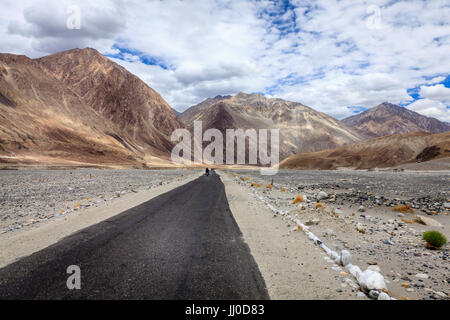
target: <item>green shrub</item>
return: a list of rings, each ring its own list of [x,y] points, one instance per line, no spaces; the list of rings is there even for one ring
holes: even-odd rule
[[[423,240],[424,240],[431,246],[437,248],[439,248],[443,246],[447,243],[447,240],[445,236],[441,233],[437,231],[428,231],[423,234]]]

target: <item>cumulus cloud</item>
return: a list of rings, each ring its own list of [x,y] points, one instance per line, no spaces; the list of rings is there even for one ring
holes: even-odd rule
[[[450,104],[450,88],[445,87],[442,83],[437,85],[431,86],[421,86],[420,91],[420,96],[424,98],[445,102],[445,103]]]
[[[6,4],[0,14],[0,45],[3,51],[38,56],[74,47],[94,47],[135,73],[157,91],[175,108],[180,111],[209,97],[221,94],[235,94],[240,91],[259,92],[271,96],[298,101],[339,118],[351,115],[353,111],[372,107],[385,101],[405,105],[419,98],[449,105],[448,89],[442,84],[448,75],[450,44],[450,6],[447,1],[404,0],[398,1],[385,0],[371,1],[336,0],[248,1],[203,0],[139,1],[135,0],[59,1],[4,0]],[[80,30],[66,29],[67,7],[74,4],[80,6],[82,25]],[[408,93],[409,88],[417,88],[417,98],[412,98]],[[436,114],[436,110],[423,107],[421,111]]]
[[[450,122],[450,108],[441,102],[429,99],[420,99],[407,106],[407,108],[413,111],[448,122]]]
[[[110,47],[115,37],[125,29],[126,23],[124,7],[122,1],[110,1],[106,0],[73,2],[53,0],[38,0],[28,4],[24,2],[22,7],[17,8],[23,15],[16,14],[8,19],[8,24],[4,31],[7,36],[20,36],[24,41],[31,40],[31,49],[35,51],[35,55],[42,53],[52,53],[77,47],[82,48],[93,44],[100,49],[105,49]]]

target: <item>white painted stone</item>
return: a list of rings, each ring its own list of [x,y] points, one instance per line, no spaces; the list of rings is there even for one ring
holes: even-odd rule
[[[352,263],[352,257],[350,252],[346,250],[342,250],[341,252],[340,263],[344,267]]]
[[[391,300],[390,296],[384,292],[380,292],[380,294],[378,296],[378,300]]]
[[[375,265],[372,265],[370,266],[366,269],[371,270],[378,272],[382,271],[381,270],[379,266]]]
[[[350,274],[351,274],[356,278],[358,279],[359,274],[362,272],[360,268],[359,267],[355,265],[350,264],[346,266],[346,267]]]
[[[359,283],[362,288],[368,291],[373,290],[379,290],[386,289],[386,285],[384,279],[384,277],[378,272],[371,270],[364,270],[366,271],[360,273],[358,278],[357,279]]]

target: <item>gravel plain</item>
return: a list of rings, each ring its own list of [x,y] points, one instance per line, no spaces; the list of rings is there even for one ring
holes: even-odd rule
[[[449,240],[450,236],[449,200],[450,172],[446,171],[435,172],[351,171],[281,171],[275,176],[261,176],[257,170],[236,170],[227,172],[233,175],[237,184],[248,194],[258,194],[264,197],[265,201],[274,207],[284,211],[301,221],[330,248],[339,252],[344,249],[351,252],[354,263],[364,270],[368,268],[379,270],[385,278],[390,295],[397,299],[448,299],[450,293],[449,250],[447,245],[437,250],[429,250],[422,239],[423,232],[430,230],[441,231]],[[292,236],[298,232],[290,219],[274,215],[273,219],[282,219],[285,223],[286,229]],[[394,206],[407,204],[413,209],[408,212],[398,212],[393,210]],[[421,216],[431,220],[438,225],[425,225],[417,222],[416,216]],[[293,200],[300,194],[304,200],[293,205]],[[319,193],[327,195],[316,205]],[[340,292],[348,285],[342,282],[342,287],[336,287],[336,291]],[[257,206],[259,201],[254,197],[253,206]],[[352,289],[354,295],[359,294],[356,289]]]
[[[148,190],[157,186],[164,185],[193,173],[196,170],[131,170],[87,169],[53,170],[25,169],[21,170],[0,170],[0,233],[9,232],[55,217],[94,206],[99,206],[124,194]]]

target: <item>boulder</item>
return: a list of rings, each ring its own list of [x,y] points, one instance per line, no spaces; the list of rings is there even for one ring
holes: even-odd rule
[[[443,225],[434,219],[420,215],[416,215],[414,218],[417,222],[428,226],[437,227],[443,227]]]

